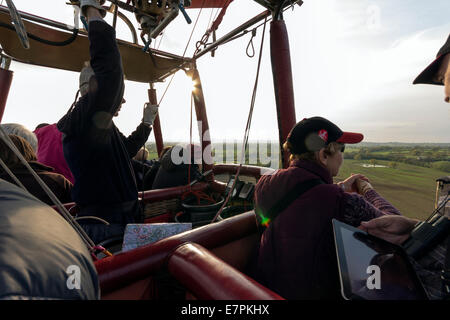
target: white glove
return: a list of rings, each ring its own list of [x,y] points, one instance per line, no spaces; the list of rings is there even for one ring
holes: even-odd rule
[[[144,110],[143,122],[148,125],[153,125],[155,119],[158,113],[158,105],[153,105],[149,103],[146,103]]]
[[[106,13],[106,11],[102,6],[105,2],[105,0],[80,0],[78,1],[70,0],[72,4],[77,5],[78,3],[81,9],[81,12],[83,16],[86,16],[85,9],[89,6],[96,8],[99,10],[102,17],[105,17]]]

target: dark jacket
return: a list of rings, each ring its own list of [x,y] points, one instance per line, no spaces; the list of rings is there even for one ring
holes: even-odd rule
[[[314,187],[306,192],[293,202],[272,221],[262,235],[257,263],[256,279],[260,282],[287,299],[335,299],[340,297],[338,270],[331,221],[332,217],[357,227],[362,222],[386,214],[399,214],[399,212],[373,190],[366,192],[365,198],[356,194],[345,193],[341,188],[334,184],[331,176],[327,170],[314,162],[306,161],[295,161],[286,169],[278,170],[275,174],[261,177],[255,189],[255,204],[257,212],[267,212],[297,184],[310,179],[320,179],[325,183]],[[382,208],[382,212],[376,208]]]
[[[62,203],[67,203],[72,202],[71,195],[72,183],[63,176],[63,175],[53,172],[53,168],[44,165],[36,161],[30,161],[29,164],[49,188]],[[54,205],[54,204],[49,197],[26,167],[22,165],[18,165],[10,169],[13,173],[29,192],[36,197],[47,204]],[[0,168],[0,178],[15,184],[15,181],[4,171]]]
[[[143,184],[143,190],[148,190],[152,189],[152,186],[155,179],[156,175],[159,170],[161,164],[159,160],[152,160],[151,163],[150,169],[146,171],[145,175],[144,173]]]
[[[100,299],[100,294],[99,284],[96,269],[86,245],[74,229],[54,210],[20,188],[0,179],[0,196],[1,200],[0,221],[0,299],[30,300],[55,299]],[[79,283],[79,287],[75,284]]]
[[[139,213],[135,211],[138,197],[136,184],[130,159],[146,141],[151,129],[143,124],[139,125],[136,131],[129,137],[125,138],[113,123],[112,118],[121,103],[124,89],[123,74],[120,56],[116,42],[114,29],[103,21],[91,21],[89,25],[89,32],[91,64],[95,74],[90,80],[88,93],[79,99],[74,108],[61,119],[57,125],[59,130],[64,134],[63,143],[64,155],[75,178],[75,183],[72,194],[74,200],[81,209],[80,215],[95,215],[113,223],[124,225],[139,220]]]
[[[147,174],[151,171],[155,161],[151,161],[145,160],[144,161],[140,160],[131,159],[132,166],[136,180],[137,186],[139,191],[148,190],[144,188],[146,187],[145,183],[145,178]]]
[[[152,189],[159,189],[180,186],[187,185],[189,182],[189,169],[190,171],[190,181],[197,179],[199,175],[198,164],[193,164],[189,165],[184,163],[178,164],[173,163],[171,154],[174,149],[172,149],[165,153],[160,161],[160,165],[157,172],[152,185]]]

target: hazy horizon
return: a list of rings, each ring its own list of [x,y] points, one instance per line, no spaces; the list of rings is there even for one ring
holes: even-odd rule
[[[367,144],[379,144],[384,145],[392,144],[415,145],[437,145],[446,146],[450,147],[450,142],[411,142],[389,141],[383,142],[367,141],[363,141],[356,144],[346,144],[346,146],[350,148],[356,146]],[[237,139],[233,140],[229,140],[217,141],[212,141],[212,144],[220,144],[224,142],[228,143],[232,143],[237,142],[238,145],[242,145],[242,141]],[[278,140],[264,140],[249,140],[248,143],[264,143],[266,142],[279,143]],[[171,143],[188,144],[190,141],[176,141],[164,140],[165,143]],[[146,143],[152,143],[151,141]],[[193,142],[194,144],[199,142]]]
[[[383,141],[405,143],[450,143],[450,104],[443,102],[443,86],[412,85],[413,79],[431,62],[449,34],[450,0],[436,0],[431,3],[417,0],[392,1],[348,0],[305,0],[303,5],[283,13],[289,35],[297,121],[307,117],[320,115],[337,124],[342,130],[363,133],[367,142]],[[243,139],[255,76],[262,31],[260,26],[253,41],[256,54],[254,58],[247,57],[246,49],[251,37],[250,33],[217,49],[214,58],[207,54],[197,61],[203,87],[212,141]],[[38,123],[56,123],[66,112],[73,101],[78,85],[78,73],[28,65],[12,61],[11,67],[14,77],[2,123],[18,122],[33,130]],[[277,140],[278,130],[270,57],[269,24],[266,30],[260,79],[249,140]],[[165,141],[189,140],[190,81],[179,71],[160,106],[161,127]],[[148,101],[148,84],[126,81],[125,97],[127,101],[115,123],[125,135],[130,134],[141,121],[143,104]],[[63,2],[14,0],[16,7],[20,10],[73,25],[73,10]],[[180,14],[166,29],[163,36],[154,41],[160,50],[182,55],[193,26],[186,23]],[[230,5],[217,34],[219,38],[250,18],[265,10],[254,1],[234,1]],[[203,10],[186,55],[190,57],[195,49],[195,42],[201,38],[217,10]],[[130,41],[130,33],[119,20],[117,37]],[[155,84],[158,98],[162,96],[169,80]],[[200,10],[188,10],[191,19],[195,21]],[[194,141],[200,141],[194,125]],[[126,13],[131,21],[135,22],[134,16]],[[155,141],[152,133],[148,141]],[[113,20],[108,13],[107,21]]]

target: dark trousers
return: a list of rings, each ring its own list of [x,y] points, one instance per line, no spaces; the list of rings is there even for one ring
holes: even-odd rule
[[[143,223],[143,212],[138,200],[134,201],[131,201],[118,204],[93,205],[81,207],[78,217],[84,217],[91,216],[98,217],[109,223],[109,226],[95,219],[81,219],[78,221],[85,231],[95,244],[97,244],[105,240],[121,236],[123,236],[124,230],[127,224],[132,223]]]

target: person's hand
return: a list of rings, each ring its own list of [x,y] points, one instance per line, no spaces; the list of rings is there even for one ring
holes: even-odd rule
[[[372,186],[368,180],[364,180],[360,178],[355,181],[357,192],[361,195],[363,195],[368,191],[374,188]]]
[[[444,97],[445,102],[450,103],[450,54],[447,54],[444,60],[444,67],[446,71],[445,70],[444,82],[445,90],[444,88],[445,99]]]
[[[410,234],[418,220],[408,218],[403,216],[393,215],[387,215],[389,216],[384,216],[368,221],[363,221],[358,228],[372,235],[380,238],[395,244],[400,245],[409,238]]]
[[[361,174],[353,174],[352,172],[352,174],[350,177],[343,181],[338,183],[339,186],[346,192],[358,192],[357,186],[356,185],[356,181],[359,179],[369,182],[368,178]]]
[[[442,59],[441,63],[435,75],[433,80],[436,82],[441,83],[444,85],[444,101],[448,103],[450,102],[450,53],[447,53]]]
[[[153,105],[149,103],[146,103],[146,105],[144,109],[144,114],[143,119],[142,121],[146,124],[150,126],[153,125],[153,124],[158,112],[158,105]]]

